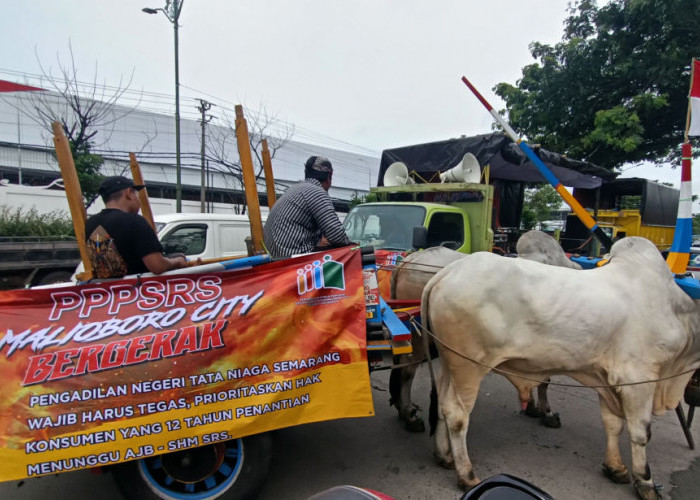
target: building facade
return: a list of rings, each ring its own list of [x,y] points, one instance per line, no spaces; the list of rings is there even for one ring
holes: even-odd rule
[[[33,196],[17,186],[47,186],[61,176],[55,157],[49,120],[41,117],[36,108],[38,96],[44,106],[48,104],[58,117],[68,113],[66,99],[57,93],[29,88],[0,80],[0,205],[29,208],[34,207],[41,211],[63,207],[65,197],[55,183],[39,196]],[[115,105],[95,128],[97,132],[92,141],[94,152],[106,159],[100,172],[104,175],[129,175],[129,153],[135,152],[156,214],[175,210],[176,163],[175,156],[175,125],[174,116]],[[181,148],[181,182],[183,211],[198,213],[201,209],[201,188],[204,183],[206,195],[205,211],[239,213],[246,202],[241,182],[237,145],[233,130],[214,124],[206,124],[205,152],[202,156],[202,129],[200,121],[182,118],[180,126]],[[280,195],[289,186],[303,179],[303,164],[310,155],[328,156],[334,165],[333,185],[330,194],[338,211],[347,211],[351,198],[366,194],[377,177],[380,158],[296,141],[292,138],[273,153],[272,163],[276,195]],[[265,212],[267,201],[264,178],[260,176],[258,184],[261,206]],[[98,211],[102,204],[97,202],[88,212]]]

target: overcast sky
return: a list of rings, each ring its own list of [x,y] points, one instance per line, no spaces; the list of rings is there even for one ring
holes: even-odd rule
[[[382,149],[490,132],[492,119],[459,79],[467,76],[497,110],[505,106],[490,90],[499,82],[517,83],[522,67],[534,62],[527,47],[534,41],[552,44],[561,40],[567,1],[558,0],[185,0],[180,21],[179,39],[182,117],[194,118],[197,114],[193,99],[200,97],[229,107],[239,103],[248,108],[263,108],[296,126],[295,140],[378,155]],[[134,73],[130,89],[143,93],[141,105],[157,107],[174,100],[173,26],[161,13],[151,16],[140,11],[144,7],[164,7],[165,0],[29,0],[4,3],[0,23],[0,43],[4,50],[0,65],[0,79],[22,80],[12,72],[41,74],[37,56],[45,68],[57,73],[57,56],[69,62],[68,42],[72,45],[79,79],[89,82],[95,79],[114,86]],[[679,170],[638,167],[627,174],[678,183]]]

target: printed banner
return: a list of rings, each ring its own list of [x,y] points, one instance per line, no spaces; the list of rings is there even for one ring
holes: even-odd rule
[[[364,293],[360,251],[339,249],[264,265],[244,271],[153,277],[63,288],[0,292],[0,479],[4,481],[121,462],[309,422],[374,415],[367,362]]]
[[[391,280],[392,272],[397,264],[405,257],[406,252],[401,251],[377,249],[375,252],[375,257],[377,268],[377,277],[379,293],[380,296],[386,299],[391,298]]]

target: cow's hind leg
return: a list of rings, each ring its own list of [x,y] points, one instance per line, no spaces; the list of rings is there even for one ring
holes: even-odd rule
[[[647,384],[622,388],[622,398],[623,406],[628,425],[631,445],[632,471],[633,482],[638,495],[645,500],[657,500],[661,498],[657,488],[652,479],[650,469],[647,461],[646,448],[651,436],[651,417],[653,401],[653,392],[654,388],[652,384]]]
[[[439,465],[447,469],[454,469],[455,467],[449,440],[449,435],[443,412],[438,406],[443,402],[448,400],[448,396],[447,391],[451,391],[451,381],[443,368],[438,372],[436,382],[437,386],[432,388],[431,393],[429,414],[430,418],[431,435],[434,435],[434,455]]]
[[[466,490],[478,484],[480,480],[475,474],[468,454],[467,437],[470,415],[477,397],[480,383],[486,372],[481,368],[476,366],[459,368],[457,383],[452,379],[451,374],[444,374],[444,387],[439,394],[439,406],[444,419],[451,451],[458,477],[458,483],[459,487]]]
[[[619,449],[619,436],[623,430],[624,420],[611,412],[606,402],[600,397],[600,404],[602,420],[606,434],[607,442],[605,460],[603,464],[603,473],[615,483],[629,483],[630,479],[628,469],[622,461]]]

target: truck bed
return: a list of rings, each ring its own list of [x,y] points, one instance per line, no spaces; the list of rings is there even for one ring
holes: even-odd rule
[[[0,241],[0,271],[13,270],[25,267],[49,267],[58,266],[62,267],[71,266],[76,266],[80,260],[79,250],[76,240],[58,241],[34,240],[36,241]]]

